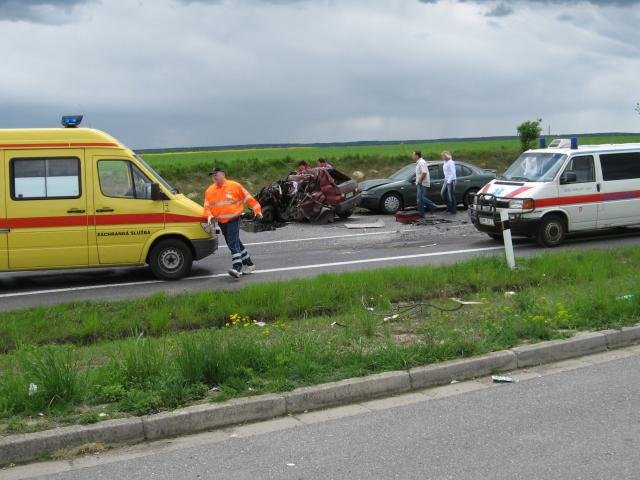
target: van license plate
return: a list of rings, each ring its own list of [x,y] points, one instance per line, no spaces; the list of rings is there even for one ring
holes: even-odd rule
[[[493,218],[481,217],[479,217],[479,223],[482,225],[490,226],[494,226],[495,224]]]
[[[349,198],[353,197],[354,193],[352,192],[348,192],[350,193],[345,194],[345,198]]]

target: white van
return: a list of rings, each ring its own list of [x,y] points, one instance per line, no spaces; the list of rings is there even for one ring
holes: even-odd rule
[[[469,210],[470,217],[476,228],[496,239],[501,239],[504,226],[500,223],[498,208],[509,208],[509,226],[513,235],[536,238],[541,245],[551,247],[559,245],[567,233],[636,225],[640,225],[640,143],[578,146],[576,139],[555,139],[548,148],[540,148],[526,151],[512,164],[504,174],[486,185],[480,190]]]

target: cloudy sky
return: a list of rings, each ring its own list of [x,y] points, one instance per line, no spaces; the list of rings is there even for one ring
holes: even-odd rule
[[[640,0],[597,1],[541,0],[488,1],[474,0],[0,0],[0,128],[57,126],[61,113],[85,113],[84,125],[106,130],[133,148],[146,148],[263,143],[414,139],[515,134],[516,124],[541,116],[544,128],[554,133],[571,132],[640,131],[640,116],[633,108],[640,99]]]

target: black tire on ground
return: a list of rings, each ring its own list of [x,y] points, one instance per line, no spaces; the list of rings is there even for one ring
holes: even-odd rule
[[[384,195],[380,202],[380,209],[382,213],[389,214],[394,214],[403,208],[403,202],[401,197],[398,193],[392,192]]]
[[[566,232],[566,225],[564,219],[556,215],[549,215],[542,218],[537,233],[536,239],[539,244],[546,247],[556,247],[561,244],[564,239]]]
[[[271,205],[267,205],[262,207],[263,222],[267,223],[271,223],[275,221],[276,219],[276,213],[275,208]]]
[[[497,234],[489,233],[488,236],[493,239],[493,240],[502,242],[503,241],[503,237],[501,234]]]
[[[349,218],[353,213],[355,211],[352,209],[348,209],[350,210],[346,210],[339,212],[341,213],[337,213],[337,216],[343,219]]]
[[[184,241],[177,239],[167,239],[159,242],[153,247],[149,255],[149,264],[153,273],[158,279],[165,280],[176,280],[185,276],[190,272],[193,261],[193,256],[189,247]]]
[[[472,187],[464,193],[463,200],[463,205],[465,209],[468,209],[470,204],[471,204],[475,195],[479,190],[478,188]]]

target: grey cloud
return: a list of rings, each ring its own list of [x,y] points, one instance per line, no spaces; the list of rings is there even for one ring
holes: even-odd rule
[[[485,13],[485,16],[490,17],[502,17],[507,16],[513,13],[513,9],[509,6],[504,3],[500,3],[492,9]]]
[[[65,16],[68,21],[72,11],[77,5],[90,2],[95,0],[0,0],[0,22],[5,21],[15,22],[18,21],[23,21],[35,23],[65,23]]]

